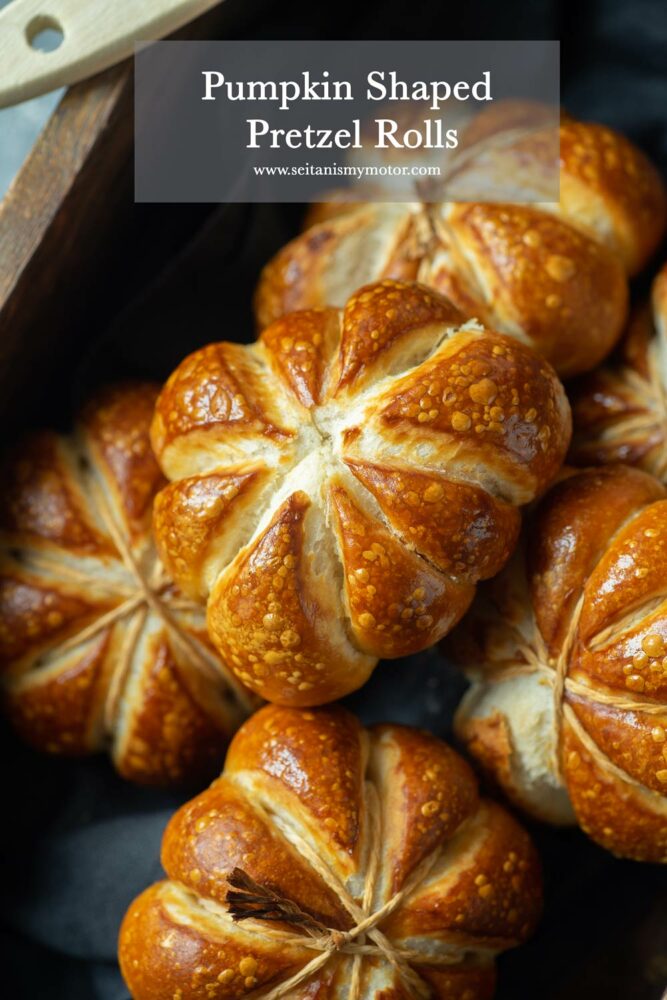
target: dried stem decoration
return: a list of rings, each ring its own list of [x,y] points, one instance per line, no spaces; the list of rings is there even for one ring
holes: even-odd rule
[[[237,866],[226,879],[232,888],[226,895],[229,911],[234,921],[239,922],[250,918],[271,921],[283,922],[306,931],[313,936],[326,935],[330,933],[330,929],[301,910],[294,902],[278,895],[268,887],[257,883],[244,871]]]

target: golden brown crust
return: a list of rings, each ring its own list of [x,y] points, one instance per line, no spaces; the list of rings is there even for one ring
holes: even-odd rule
[[[514,548],[520,527],[520,515],[518,509],[495,497],[476,485],[447,479],[442,476],[367,462],[348,460],[347,466],[375,498],[388,521],[406,544],[424,556],[445,572],[452,572],[461,577],[471,573],[473,582],[494,575],[504,564]]]
[[[265,440],[285,439],[293,435],[291,429],[283,427],[273,404],[271,388],[267,383],[266,373],[258,358],[240,345],[229,343],[208,345],[186,358],[172,374],[161,392],[151,427],[151,439],[154,451],[164,468],[170,454],[170,445],[187,436],[197,441],[197,434],[207,433],[209,443],[222,436],[232,441],[232,446],[241,447],[245,438]],[[194,397],[197,405],[190,403]]]
[[[545,488],[560,467],[571,429],[564,391],[550,366],[519,342],[461,321],[460,313],[433,291],[420,285],[388,280],[359,289],[341,312],[331,309],[295,313],[275,322],[253,346],[211,345],[186,359],[172,375],[157,402],[152,434],[158,460],[173,482],[158,495],[154,523],[158,548],[175,582],[189,594],[208,597],[208,625],[212,640],[243,683],[272,702],[303,706],[321,704],[355,690],[366,680],[379,657],[398,657],[427,647],[448,631],[468,607],[477,581],[496,572],[510,553],[518,531],[519,507]],[[227,420],[228,389],[216,417],[223,361],[227,380],[232,352],[235,372],[254,372],[244,392],[250,408]],[[289,433],[267,432],[270,413],[271,426],[289,428]]]
[[[468,204],[412,205],[327,203],[309,214],[306,231],[282,249],[264,269],[256,292],[255,307],[260,328],[293,310],[343,305],[356,285],[388,278],[423,281],[448,297],[466,315],[530,343],[565,376],[590,370],[608,354],[619,337],[627,311],[627,277],[642,269],[661,240],[667,220],[666,190],[655,169],[631,142],[604,126],[579,122],[564,115],[560,129],[560,202],[555,206]],[[545,145],[551,158],[553,143],[547,130],[513,144],[509,157],[520,171],[523,159],[543,158]],[[489,125],[495,130],[516,126],[516,107],[507,113],[483,115],[470,130],[471,142]]]
[[[38,548],[65,547],[72,552],[106,557],[111,551],[110,541],[92,518],[76,480],[72,475],[75,458],[64,446],[64,442],[52,431],[37,432],[23,441],[5,457],[2,468],[3,500],[0,509],[0,529],[3,535],[19,542],[25,539]]]
[[[556,484],[544,499],[529,529],[529,578],[537,624],[545,642],[553,655],[562,642],[578,596],[590,574],[606,551],[609,540],[636,511],[664,497],[665,491],[657,481],[643,473],[618,466],[612,466],[568,478]],[[563,539],[569,537],[576,539],[576,545],[564,546]]]
[[[96,643],[82,654],[73,657],[66,670],[37,679],[28,678],[8,687],[4,693],[4,710],[21,738],[36,749],[65,756],[80,756],[89,753],[99,745],[106,691],[108,684],[108,667],[110,634],[109,629],[99,636]]]
[[[575,432],[570,455],[572,461],[579,465],[625,462],[646,470],[663,481],[667,480],[667,265],[664,265],[653,283],[651,308],[647,305],[637,310],[629,326],[618,351],[606,365],[575,383],[572,395]]]
[[[362,830],[361,803],[366,755],[365,734],[357,719],[336,705],[325,710],[301,711],[275,706],[260,709],[239,731],[229,750],[224,773],[234,776],[237,772],[254,771],[255,791],[262,780],[269,781],[269,802],[287,794],[292,816],[299,815],[302,823],[321,839],[329,843],[342,858],[341,864],[358,864]]]
[[[116,603],[107,595],[86,594],[80,587],[62,585],[56,578],[41,578],[34,572],[27,571],[12,559],[3,559],[0,581],[0,605],[2,612],[0,619],[0,663],[7,674],[21,673],[34,659],[57,643],[68,639],[80,632],[93,621],[112,609]]]
[[[435,571],[428,563],[410,551],[374,518],[366,515],[353,501],[343,486],[334,485],[331,491],[332,503],[336,518],[345,582],[346,602],[352,629],[359,646],[366,652],[379,657],[400,656],[430,646],[460,619],[473,597],[474,589],[469,582],[452,580]]]
[[[397,892],[407,879],[439,845],[444,845],[452,838],[463,822],[475,815],[479,807],[479,798],[475,780],[467,763],[448,746],[428,733],[402,726],[384,724],[371,729],[373,753],[369,772],[381,793],[384,831],[383,872],[389,894]]]
[[[617,627],[623,625],[621,632],[628,645],[638,649],[643,645],[661,647],[659,635],[652,643],[648,637],[655,628],[662,632],[659,610],[660,601],[665,597],[665,570],[667,547],[667,506],[664,489],[656,502],[633,511],[631,517],[608,539],[611,543],[601,555],[585,583],[586,601],[579,617],[579,637],[586,650],[591,652],[608,651],[614,646]],[[607,671],[607,683],[614,683]]]
[[[532,495],[542,491],[556,476],[570,433],[569,417],[564,410],[561,387],[551,368],[533,352],[500,335],[471,333],[452,340],[450,346],[398,380],[381,398],[379,422],[396,435],[405,435],[408,430],[420,431],[423,436],[446,436],[454,447],[460,462],[465,455],[495,471],[501,478],[520,483]]]
[[[104,480],[107,488],[113,488],[113,498],[130,533],[145,533],[146,520],[150,517],[154,495],[165,482],[154,456],[146,430],[150,423],[158,393],[158,386],[128,382],[104,388],[84,408],[79,422],[80,430],[84,437],[91,465]]]
[[[224,905],[229,886],[219,872],[230,872],[239,867],[257,882],[268,886],[280,895],[288,897],[328,926],[344,929],[350,927],[350,918],[336,897],[321,881],[286,840],[273,831],[271,820],[257,805],[253,805],[233,783],[221,777],[204,793],[182,807],[171,820],[165,832],[161,857],[163,867],[171,879],[188,887],[191,891]]]
[[[330,610],[317,601],[316,588],[308,585],[310,556],[304,538],[304,521],[311,504],[305,492],[295,492],[280,507],[263,533],[235,559],[212,590],[208,606],[208,626],[213,641],[243,682],[268,700],[284,704],[307,705],[330,701],[364,683],[374,664],[373,660],[354,649],[335,645],[334,620]],[[323,628],[325,621],[330,625],[330,631]]]
[[[113,753],[117,769],[124,777],[142,784],[157,785],[191,785],[194,776],[210,776],[219,764],[225,734],[221,727],[221,713],[212,712],[207,702],[209,679],[202,684],[201,679],[192,676],[193,666],[186,662],[178,663],[163,631],[149,640],[144,652],[145,664],[141,674],[140,696],[125,717],[122,729],[116,736]]]
[[[335,309],[314,309],[300,313],[296,316],[277,320],[263,331],[261,341],[267,348],[282,378],[302,405],[309,409],[322,401],[325,379],[328,366],[338,345],[340,334],[338,314]]]
[[[477,634],[455,644],[455,654],[474,670],[475,686],[460,710],[457,730],[473,755],[511,796],[535,814],[556,818],[555,796],[566,789],[578,822],[589,835],[615,853],[643,860],[667,860],[667,557],[667,497],[663,486],[645,473],[625,466],[609,466],[572,474],[552,488],[534,514],[526,534],[527,558],[515,560],[511,571],[498,577],[463,631],[473,628]],[[556,674],[564,676],[564,692],[555,703]]]
[[[441,221],[443,243],[450,248],[456,262],[460,255],[465,261],[477,296],[485,302],[487,322],[498,329],[517,334],[551,362],[563,377],[595,366],[610,351],[620,335],[627,310],[627,284],[620,260],[604,247],[552,215],[525,205],[462,204],[447,206]],[[438,289],[444,289],[449,262],[435,257],[432,269],[420,272],[420,278]]]
[[[209,559],[215,556],[215,543],[222,530],[246,504],[257,502],[259,495],[267,480],[266,470],[257,468],[245,472],[221,473],[190,477],[169,484],[157,494],[154,505],[153,520],[156,541],[160,557],[171,578],[177,580],[181,589],[194,599],[206,599],[206,589],[202,585]]]
[[[438,331],[460,326],[464,319],[461,313],[445,298],[416,283],[402,285],[397,282],[384,281],[378,284],[361,288],[345,304],[342,320],[337,392],[371,376],[377,379],[376,366],[384,361],[383,355],[390,353],[406,341],[414,339],[416,333],[432,332],[432,339],[436,339]]]
[[[633,275],[640,271],[657,247],[663,234],[667,215],[667,202],[663,183],[656,169],[638,148],[622,135],[603,125],[581,122],[568,118],[561,123],[560,134],[561,178],[560,189],[560,213],[572,224],[590,232],[621,257],[629,274]]]
[[[227,928],[220,929],[205,911],[188,912],[189,897],[176,889],[171,883],[163,882],[151,887],[132,904],[121,926],[119,956],[122,972],[136,1000],[162,1000],[166,997],[177,997],[181,1000],[208,1000],[212,996],[222,1000],[237,1000],[256,988],[287,977],[307,962],[311,955],[306,949],[267,947],[260,937],[237,941]]]
[[[527,939],[533,932],[540,915],[540,900],[533,890],[540,880],[540,866],[537,854],[528,835],[510,815],[493,802],[485,801],[470,826],[461,832],[459,849],[460,859],[431,876],[428,886],[419,892],[387,922],[386,932],[403,938],[416,934],[448,934],[462,940],[475,940],[481,945],[498,948],[511,947]]]
[[[151,538],[152,499],[164,480],[150,448],[148,430],[159,388],[149,383],[127,383],[103,390],[83,408],[74,437],[40,433],[24,441],[6,461],[0,517],[0,661],[5,709],[21,736],[39,750],[76,756],[109,748],[120,774],[142,783],[161,784],[189,781],[215,771],[230,732],[242,717],[234,698],[227,700],[224,668],[204,636],[204,610],[186,602],[164,578]]]
[[[567,762],[567,787],[580,827],[599,844],[617,855],[654,863],[664,863],[667,856],[667,825],[663,814],[655,810],[645,798],[632,787],[622,782],[611,780],[606,772],[597,767],[588,750],[567,726],[562,745],[564,758]]]
[[[432,736],[400,726],[380,726],[366,733],[352,716],[341,708],[301,710],[267,706],[249,720],[232,741],[225,772],[212,786],[177,812],[164,833],[162,860],[170,880],[151,887],[131,905],[121,928],[119,950],[122,971],[134,1000],[158,1000],[164,996],[237,998],[262,987],[277,987],[319,954],[299,945],[298,926],[254,919],[234,923],[227,909],[228,878],[234,866],[335,931],[355,926],[344,893],[360,900],[378,848],[380,865],[370,912],[375,912],[429,863],[432,874],[379,925],[392,945],[418,951],[411,963],[439,1000],[485,1000],[491,996],[494,978],[492,953],[523,941],[532,929],[541,907],[540,870],[528,836],[499,806],[479,801],[472,771],[454,752]],[[290,991],[290,997],[349,1000],[352,957],[341,951]],[[362,956],[358,1000],[409,1000],[405,983],[381,954]],[[420,965],[418,954],[423,947],[430,960]]]
[[[646,715],[641,712],[621,709],[606,705],[592,705],[582,698],[568,693],[567,700],[585,731],[592,734],[598,747],[618,767],[648,789],[663,795],[666,783],[658,778],[665,766],[664,747],[652,738],[657,726],[667,721],[667,709],[662,716]],[[569,775],[568,760],[564,759],[565,772]]]
[[[501,788],[509,800],[517,805],[521,804],[514,793],[513,780],[510,764],[514,750],[509,728],[505,717],[497,711],[484,718],[469,718],[463,717],[457,720],[456,736],[461,740],[484,773],[495,778],[495,784]]]

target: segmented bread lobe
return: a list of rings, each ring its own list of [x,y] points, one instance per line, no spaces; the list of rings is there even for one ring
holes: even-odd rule
[[[334,931],[350,930],[356,923],[348,907],[369,892],[368,912],[375,913],[416,877],[415,888],[378,926],[393,948],[408,949],[412,966],[437,1000],[485,1000],[493,995],[495,953],[521,943],[533,931],[541,907],[541,879],[536,853],[526,833],[502,808],[480,799],[471,769],[454,751],[429,734],[392,724],[365,731],[354,717],[338,706],[308,711],[268,705],[249,720],[232,740],[224,773],[210,788],[177,811],[165,831],[162,859],[168,879],[148,889],[131,906],[121,927],[119,951],[122,972],[134,1000],[156,1000],[166,996],[235,998],[265,994],[301,971],[318,953],[292,924],[251,918],[235,923],[227,909],[228,877],[238,866],[259,885],[298,906],[299,911]],[[363,954],[360,959],[341,950],[291,990],[289,996],[350,1000],[354,965],[360,963],[354,995],[359,1000],[409,999],[413,994],[381,952]]]
[[[658,171],[642,152],[624,136],[601,124],[584,123],[567,116],[560,125],[560,198],[557,210],[570,224],[587,232],[621,258],[629,275],[633,276],[640,271],[659,245],[663,235],[667,208],[665,188]]]
[[[574,384],[572,396],[575,431],[570,456],[576,465],[600,464],[623,462],[640,467],[667,482],[667,265],[663,265],[653,283],[650,303],[637,309],[617,352],[607,364]]]
[[[342,306],[357,285],[386,278],[417,279],[444,294],[467,315],[530,344],[565,377],[591,370],[612,350],[622,330],[627,310],[627,278],[640,271],[660,243],[667,220],[667,197],[660,176],[643,154],[629,140],[603,125],[579,122],[565,115],[560,126],[560,201],[552,204],[537,198],[538,204],[437,203],[433,204],[329,204],[310,214],[310,228],[285,246],[264,268],[255,296],[256,315],[261,328],[288,312],[309,307]],[[527,162],[541,163],[545,159],[544,136],[539,130],[522,143],[515,140],[499,154],[506,177],[521,176]],[[493,113],[484,117],[502,132],[503,117]],[[512,114],[504,124],[512,134]],[[546,159],[553,160],[552,142]]]
[[[308,706],[333,700],[365,683],[379,657],[397,657],[425,648],[443,636],[467,609],[478,581],[497,572],[511,552],[519,530],[519,507],[544,489],[556,473],[568,445],[571,418],[562,388],[550,365],[517,341],[467,322],[447,300],[420,284],[386,281],[360,289],[341,310],[325,309],[299,312],[275,321],[252,346],[211,345],[187,358],[169,379],[156,405],[152,438],[157,457],[171,483],[157,495],[154,523],[157,545],[166,568],[186,594],[208,598],[208,627],[213,642],[244,684],[274,703]],[[232,382],[232,369],[252,377]]]
[[[627,311],[627,279],[620,259],[601,243],[552,214],[530,205],[480,204],[443,204],[436,219],[444,249],[420,267],[419,279],[447,295],[468,315],[482,315],[485,322],[530,344],[541,355],[549,360],[562,376],[569,376],[593,367],[608,354],[620,334]]]
[[[542,818],[563,822],[574,819],[601,845],[618,854],[642,860],[665,861],[667,852],[667,499],[663,485],[645,473],[625,466],[609,466],[570,475],[551,490],[538,508],[527,531],[522,553],[488,588],[450,643],[454,656],[469,668],[474,683],[459,709],[456,727],[473,754],[520,805]],[[565,680],[562,694],[558,694],[555,678],[560,670]]]
[[[44,431],[25,440],[5,459],[0,514],[0,656],[4,707],[22,738],[42,751],[78,756],[110,748],[117,770],[132,780],[156,785],[190,781],[214,771],[229,736],[244,714],[227,687],[223,670],[206,634],[204,610],[184,600],[162,573],[151,537],[152,504],[156,491],[166,483],[151,451],[148,430],[159,388],[142,383],[115,385],[99,393],[84,407],[74,435],[67,437]],[[167,609],[169,625],[159,609]]]

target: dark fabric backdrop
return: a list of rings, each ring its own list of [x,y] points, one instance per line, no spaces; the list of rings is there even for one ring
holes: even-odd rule
[[[3,759],[6,763],[4,842],[0,856],[2,979],[4,996],[23,1000],[128,1000],[114,960],[118,925],[131,898],[161,874],[158,859],[161,834],[169,815],[189,794],[137,790],[118,779],[104,758],[70,762],[39,758],[2,733]],[[113,298],[99,298],[95,320],[81,331],[74,358],[64,353],[55,360],[52,384],[32,409],[42,417],[65,424],[74,405],[99,381],[117,375],[164,377],[188,350],[215,338],[245,339],[251,337],[250,296],[260,265],[294,231],[296,208],[137,206],[134,211],[134,236],[113,279]],[[293,2],[255,4],[228,0],[238,37],[561,38],[563,102],[572,113],[614,125],[635,138],[667,172],[667,6],[664,0],[564,0],[441,3],[425,0],[323,5]],[[546,866],[547,910],[536,940],[501,959],[498,1000],[602,1000],[610,997],[657,1000],[667,979],[667,886],[664,870],[613,860],[576,831],[534,829]],[[366,723],[388,719],[422,725],[445,737],[464,682],[432,652],[407,661],[382,664],[364,690],[348,700]],[[155,273],[146,273],[145,247],[171,234],[171,259]]]

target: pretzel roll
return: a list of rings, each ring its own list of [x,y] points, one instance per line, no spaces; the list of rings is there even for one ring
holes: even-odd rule
[[[427,733],[391,724],[364,730],[354,716],[338,706],[310,711],[268,705],[246,722],[231,743],[223,776],[173,816],[163,838],[162,861],[168,879],[147,889],[130,907],[120,931],[119,953],[122,972],[133,999],[232,1000],[247,995],[256,999],[407,1000],[488,1000],[494,992],[494,956],[530,936],[542,906],[539,862],[528,835],[499,805],[479,799],[475,779],[467,764],[448,746]]]
[[[644,266],[665,231],[667,201],[663,185],[653,166],[630,142],[610,129],[564,117],[560,127],[560,202],[556,204],[467,203],[335,205],[331,212],[320,206],[310,217],[318,222],[286,246],[265,266],[256,293],[256,313],[260,327],[295,309],[342,305],[358,284],[385,278],[415,278],[446,295],[464,314],[526,342],[549,360],[563,377],[591,370],[611,351],[622,330],[627,311],[627,278]],[[539,166],[546,155],[542,132],[511,144],[479,169],[498,172],[511,191],[512,177],[523,176],[527,161]],[[482,124],[473,122],[470,129],[473,140]]]
[[[150,448],[149,426],[159,387],[144,383],[127,384],[104,389],[83,409],[75,435],[67,437],[51,432],[37,433],[22,442],[4,463],[0,504],[0,661],[4,705],[19,734],[37,749],[62,755],[86,755],[108,747],[119,773],[145,784],[167,784],[208,777],[219,764],[229,736],[239,725],[252,701],[212,648],[206,633],[204,608],[184,598],[164,574],[150,534],[153,497],[164,481]]]
[[[538,507],[512,562],[483,592],[447,646],[454,658],[467,667],[473,684],[457,710],[456,730],[468,749],[514,801],[538,818],[555,823],[576,823],[600,845],[621,856],[655,862],[667,861],[667,493],[658,481],[642,471],[619,465],[577,472],[557,483]]]
[[[573,388],[572,396],[575,431],[570,460],[579,465],[624,462],[638,466],[667,482],[667,264],[653,282],[651,306],[637,311],[621,344],[618,354],[608,364],[580,380]]]
[[[154,532],[164,563],[182,589],[194,597],[208,597],[208,628],[215,645],[245,684],[272,702],[305,706],[332,700],[361,686],[380,657],[398,657],[428,647],[445,634],[469,606],[477,581],[497,572],[511,553],[519,528],[518,506],[531,500],[556,474],[569,440],[569,410],[563,391],[552,369],[524,345],[464,320],[448,301],[422,286],[388,281],[360,290],[341,311],[332,309],[297,312],[269,326],[255,345],[211,344],[187,358],[171,376],[159,398],[152,427],[153,448],[171,483],[157,496]]]

